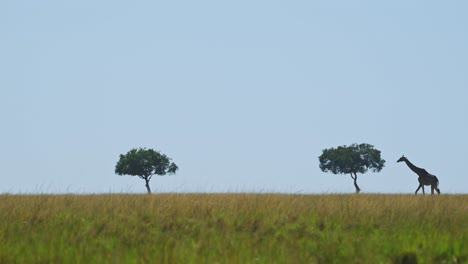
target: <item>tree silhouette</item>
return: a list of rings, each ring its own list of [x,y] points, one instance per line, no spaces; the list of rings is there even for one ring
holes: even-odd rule
[[[151,192],[149,182],[154,175],[163,176],[167,174],[171,175],[176,173],[178,166],[174,163],[165,155],[151,149],[142,148],[132,149],[125,155],[121,154],[115,168],[115,173],[119,175],[124,175],[137,176],[145,180],[145,185],[149,194]]]
[[[336,148],[324,149],[322,154],[319,158],[320,164],[320,169],[324,172],[331,172],[334,174],[350,174],[352,179],[354,180],[354,185],[358,194],[361,190],[357,184],[357,173],[365,174],[370,168],[373,172],[377,172],[381,171],[385,164],[385,160],[381,158],[381,152],[376,149],[372,145],[363,143],[364,144],[353,144],[349,146],[340,146]]]

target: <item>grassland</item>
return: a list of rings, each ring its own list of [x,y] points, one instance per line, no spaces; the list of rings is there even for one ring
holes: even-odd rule
[[[0,195],[0,263],[417,263],[468,263],[468,195],[415,196],[411,195],[290,195],[268,194],[161,194],[157,195],[33,195]]]

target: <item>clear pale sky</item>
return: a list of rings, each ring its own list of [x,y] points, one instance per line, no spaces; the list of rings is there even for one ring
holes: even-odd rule
[[[395,161],[403,154],[415,164],[438,176],[442,193],[468,193],[468,117],[468,1],[283,1],[32,1],[8,0],[0,2],[0,137],[1,193],[145,193],[144,181],[136,177],[114,175],[114,171],[119,155],[135,147],[152,148],[168,155],[181,168],[175,176],[153,178],[150,185],[155,192],[275,192],[298,193],[354,193],[354,187],[349,176],[320,172],[318,158],[323,149],[355,143],[369,143],[381,150],[387,166],[380,172],[357,175],[363,193],[413,193],[418,186],[417,177],[406,165]]]

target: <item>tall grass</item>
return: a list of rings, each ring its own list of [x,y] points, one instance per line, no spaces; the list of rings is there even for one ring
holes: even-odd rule
[[[78,196],[72,195],[0,196],[0,263],[417,263],[468,263],[468,195],[419,196],[409,195],[291,195],[269,194],[161,194],[157,195],[98,195]]]

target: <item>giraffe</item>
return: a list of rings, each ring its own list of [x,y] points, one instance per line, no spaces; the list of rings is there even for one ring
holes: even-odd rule
[[[425,193],[424,189],[424,185],[431,186],[431,195],[435,194],[434,193],[434,189],[436,190],[439,195],[440,195],[440,189],[438,188],[439,182],[438,178],[434,175],[428,173],[425,169],[414,166],[404,155],[396,162],[400,162],[404,161],[410,169],[418,175],[419,187],[416,189],[415,194],[417,195],[418,192],[421,187],[424,195]]]

